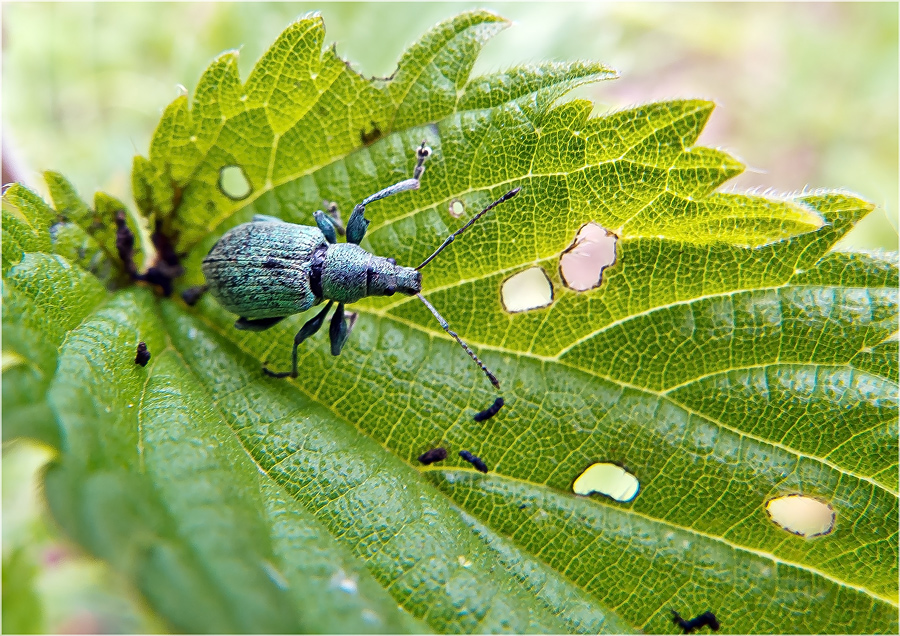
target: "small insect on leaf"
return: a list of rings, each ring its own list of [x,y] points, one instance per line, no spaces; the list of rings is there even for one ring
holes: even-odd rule
[[[447,452],[445,448],[439,447],[427,451],[418,457],[418,461],[425,465],[429,465],[436,462],[444,460],[447,456]]]
[[[483,473],[487,473],[488,469],[487,465],[478,457],[466,450],[461,450],[463,451],[459,451],[459,456],[464,460],[472,464],[475,469]]]
[[[149,361],[151,357],[151,355],[144,341],[140,341],[137,347],[137,351],[135,359],[135,364],[145,367]]]
[[[714,631],[718,631],[720,627],[720,623],[711,611],[707,611],[690,620],[684,620],[675,610],[671,610],[673,616],[672,621],[681,628],[686,635],[696,630],[707,626]]]
[[[475,414],[473,417],[474,421],[481,422],[487,420],[497,414],[504,405],[504,400],[502,397],[498,397],[491,406],[484,410]]]

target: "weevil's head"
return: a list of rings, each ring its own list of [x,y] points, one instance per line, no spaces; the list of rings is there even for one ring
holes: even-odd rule
[[[421,273],[413,268],[397,265],[393,258],[374,257],[368,273],[367,288],[367,295],[380,296],[388,296],[398,293],[411,296],[421,292]]]

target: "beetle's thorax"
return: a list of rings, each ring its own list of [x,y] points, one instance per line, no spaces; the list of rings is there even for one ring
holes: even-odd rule
[[[319,247],[312,255],[310,260],[311,272],[310,281],[313,292],[320,298],[346,303],[351,303],[368,296],[390,296],[397,292],[412,296],[421,291],[421,274],[416,269],[396,265],[393,259],[373,255],[357,245],[350,243],[337,243]]]

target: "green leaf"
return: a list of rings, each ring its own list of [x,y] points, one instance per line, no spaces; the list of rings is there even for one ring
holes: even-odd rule
[[[327,48],[321,19],[310,15],[289,26],[242,84],[234,52],[222,54],[204,73],[192,98],[180,96],[164,112],[146,158],[136,158],[132,175],[136,201],[149,226],[175,239],[192,283],[200,283],[199,262],[226,229],[261,213],[308,225],[326,198],[346,214],[367,195],[410,176],[422,139],[434,150],[420,188],[370,205],[365,249],[415,265],[488,203],[516,186],[521,194],[490,213],[423,271],[424,293],[500,378],[507,406],[486,424],[471,419],[494,399],[479,371],[414,298],[366,299],[353,307],[361,314],[340,357],[332,357],[322,336],[303,343],[297,380],[265,378],[259,367],[287,368],[293,336],[309,316],[293,316],[264,333],[241,331],[210,296],[191,308],[141,288],[110,292],[70,256],[50,255],[53,211],[20,188],[3,204],[16,223],[4,286],[4,329],[45,335],[50,407],[62,430],[62,454],[46,478],[46,495],[62,528],[133,581],[157,611],[178,631],[670,632],[671,608],[692,616],[711,609],[730,632],[895,633],[897,629],[897,256],[828,251],[873,205],[841,191],[773,198],[716,190],[743,167],[724,152],[695,145],[714,106],[699,100],[664,101],[593,118],[587,101],[558,101],[573,86],[615,76],[599,63],[545,64],[471,78],[472,65],[483,44],[507,23],[493,14],[476,10],[440,24],[407,51],[391,79],[363,79]],[[616,258],[596,288],[580,293],[565,286],[558,260],[588,221],[616,234]],[[794,493],[828,502],[837,519],[831,532],[810,539],[788,533],[765,514],[768,500]],[[630,503],[572,494],[573,481],[594,462],[615,462],[639,479],[640,491]],[[546,308],[508,314],[500,300],[505,280],[531,267],[541,267],[554,291]],[[252,190],[242,199],[218,183],[223,170],[237,168]],[[422,468],[415,458],[436,445],[452,451],[445,462]],[[482,476],[455,455],[464,448],[486,460],[491,472]],[[153,357],[145,368],[133,363],[138,341],[145,341]],[[38,294],[40,276],[55,281]]]
[[[3,557],[2,580],[3,589],[2,606],[2,623],[6,632],[11,633],[34,634],[42,632],[42,608],[37,594],[34,588],[36,568],[28,559],[23,549],[20,548]]]

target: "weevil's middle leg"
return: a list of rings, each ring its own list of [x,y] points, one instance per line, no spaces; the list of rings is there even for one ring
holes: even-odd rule
[[[370,221],[364,215],[366,206],[373,202],[404,191],[417,190],[420,186],[420,179],[424,171],[424,161],[431,153],[424,140],[417,150],[417,161],[412,178],[400,182],[386,188],[368,197],[355,207],[346,227],[347,242],[359,244],[365,235]]]
[[[280,378],[289,377],[296,378],[298,374],[298,348],[301,343],[314,334],[320,329],[324,322],[326,316],[333,302],[329,300],[324,309],[311,319],[307,321],[295,336],[292,354],[292,367],[291,371],[285,372],[274,372],[270,370],[264,365],[262,369],[264,374],[270,377]]]
[[[330,326],[331,353],[334,357],[340,355],[343,346],[350,332],[352,325],[349,326],[345,318],[344,303],[340,303],[337,308],[332,318]]]

